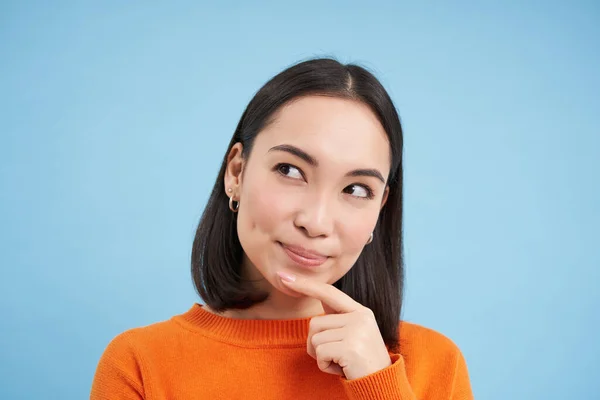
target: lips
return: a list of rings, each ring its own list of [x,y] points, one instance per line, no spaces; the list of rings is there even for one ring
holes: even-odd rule
[[[302,267],[307,267],[312,268],[317,267],[324,263],[329,257],[322,254],[321,253],[298,246],[289,245],[278,242],[284,251],[292,261]]]

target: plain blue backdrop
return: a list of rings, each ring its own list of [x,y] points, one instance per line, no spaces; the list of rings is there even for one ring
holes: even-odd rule
[[[189,267],[193,235],[230,137],[249,99],[267,79],[291,64],[313,56],[328,55],[369,67],[386,86],[399,109],[405,132],[405,215],[406,291],[403,318],[438,330],[457,342],[466,358],[477,399],[599,399],[598,363],[600,359],[599,231],[600,221],[600,8],[597,2],[387,2],[319,1],[203,4],[199,2],[67,2],[5,1],[0,4],[0,308],[0,399],[86,399],[97,363],[107,343],[123,330],[164,320],[200,301],[192,286]]]

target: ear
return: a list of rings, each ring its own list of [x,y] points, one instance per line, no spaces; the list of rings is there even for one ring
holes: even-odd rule
[[[384,191],[382,200],[380,208],[380,212],[384,206],[387,201],[389,193],[389,186],[386,186],[385,190]]]
[[[224,179],[225,191],[228,196],[234,196],[240,192],[240,187],[242,183],[242,175],[244,164],[242,156],[243,145],[238,141],[231,149],[227,157],[227,164]],[[230,187],[233,192],[227,192]]]

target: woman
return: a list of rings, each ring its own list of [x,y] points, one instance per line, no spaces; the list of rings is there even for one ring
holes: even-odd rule
[[[365,69],[328,59],[316,59],[296,64],[274,77],[258,91],[243,114],[227,150],[218,177],[196,233],[192,253],[193,283],[206,305],[195,304],[191,309],[166,321],[127,331],[112,339],[98,365],[90,398],[96,399],[472,399],[466,364],[459,349],[443,335],[414,324],[399,322],[402,299],[402,130],[395,106],[377,79]]]

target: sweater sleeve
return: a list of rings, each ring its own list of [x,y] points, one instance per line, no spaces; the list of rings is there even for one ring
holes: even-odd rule
[[[416,396],[412,389],[407,376],[403,357],[399,354],[390,354],[392,365],[374,373],[354,380],[347,380],[341,378],[349,399],[354,400],[417,400]],[[419,400],[473,400],[466,363],[461,352],[457,351],[455,355],[455,361],[448,367],[447,376],[451,379],[445,379],[431,375],[430,380],[435,381],[433,390],[430,391],[427,397],[421,398]]]
[[[412,390],[406,374],[404,359],[398,354],[391,354],[392,365],[374,373],[354,380],[348,380],[341,378],[347,394],[351,400],[372,400],[376,399],[387,400],[418,400]]]
[[[457,355],[456,365],[454,373],[451,394],[451,400],[473,400],[474,398],[472,391],[466,362],[462,353],[459,351]]]
[[[127,336],[127,332],[124,332],[113,339],[106,348],[99,361],[93,381],[91,389],[90,400],[144,400],[144,389],[142,381],[142,373],[141,362],[139,356],[135,351]]]

